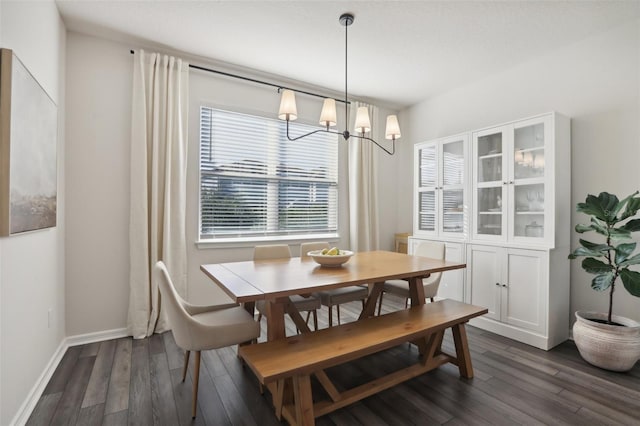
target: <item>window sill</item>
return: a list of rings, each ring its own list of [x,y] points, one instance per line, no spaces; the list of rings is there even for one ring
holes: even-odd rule
[[[201,250],[211,249],[234,248],[253,247],[259,244],[280,244],[284,243],[291,244],[297,244],[310,241],[318,241],[337,242],[340,238],[338,233],[330,233],[328,234],[320,234],[272,236],[258,237],[232,238],[221,238],[202,240],[197,240],[195,243],[196,247]]]

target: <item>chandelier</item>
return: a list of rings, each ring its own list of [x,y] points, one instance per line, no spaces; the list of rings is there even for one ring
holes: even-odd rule
[[[385,138],[392,141],[392,149],[391,152],[367,135],[371,130],[371,125],[367,107],[358,107],[355,122],[355,133],[351,134],[347,129],[341,132],[331,128],[337,126],[336,99],[326,98],[324,101],[319,123],[326,128],[320,129],[295,137],[289,136],[289,122],[297,119],[297,110],[294,91],[290,89],[282,89],[281,101],[278,115],[279,119],[286,120],[286,133],[288,140],[295,141],[319,132],[326,132],[341,135],[346,141],[351,137],[355,137],[373,142],[376,145],[390,155],[395,154],[395,140],[401,137],[400,130],[396,114],[387,116],[386,125]],[[345,124],[348,128],[348,107],[349,103],[348,96],[348,65],[348,58],[347,51],[348,46],[347,29],[354,21],[354,15],[349,13],[345,13],[340,16],[339,21],[341,25],[345,27],[345,88],[344,92],[345,114]]]

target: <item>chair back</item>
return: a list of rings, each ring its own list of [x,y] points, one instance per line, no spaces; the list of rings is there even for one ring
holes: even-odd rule
[[[416,248],[414,255],[441,260],[445,260],[446,249],[444,243],[436,241],[423,241]],[[425,298],[432,298],[436,296],[441,278],[442,272],[432,273],[428,278],[423,279],[423,284],[425,291]]]
[[[270,259],[291,258],[291,252],[289,246],[285,244],[280,245],[265,245],[255,246],[253,260],[266,260]]]
[[[176,344],[183,349],[189,349],[192,345],[189,328],[189,322],[192,318],[185,309],[183,305],[183,300],[177,292],[173,284],[165,265],[162,261],[158,261],[154,268],[154,272],[155,278],[158,284],[162,299],[162,307],[166,312],[170,328],[171,327]]]
[[[308,259],[309,257],[307,253],[311,251],[326,249],[330,248],[329,242],[308,242],[300,244],[300,255],[301,259]]]

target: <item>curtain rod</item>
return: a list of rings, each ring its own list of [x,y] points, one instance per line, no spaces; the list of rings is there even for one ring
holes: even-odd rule
[[[295,92],[311,96],[319,97],[324,99],[328,97],[323,95],[292,88],[285,86],[259,80],[235,74],[212,69],[196,65],[190,64],[189,65],[190,68],[217,74],[242,80],[264,85],[276,88],[279,94],[282,89],[291,90]],[[334,99],[338,102],[349,104],[351,103],[344,100],[338,99]],[[130,50],[130,54],[135,54],[135,50]]]

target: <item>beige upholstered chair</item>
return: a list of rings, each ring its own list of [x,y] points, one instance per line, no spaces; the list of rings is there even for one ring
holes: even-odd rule
[[[314,294],[320,298],[321,304],[328,307],[328,317],[329,327],[333,326],[333,311],[332,307],[336,305],[338,324],[340,324],[340,304],[358,300],[362,301],[363,307],[368,294],[368,288],[365,286],[352,286],[333,289],[319,292]],[[310,257],[306,254],[311,251],[320,250],[331,247],[327,242],[311,242],[309,243],[302,243],[300,247],[300,257],[303,259]]]
[[[294,295],[289,297],[299,312],[307,312],[306,321],[308,323],[311,314],[313,315],[314,325],[314,329],[318,330],[317,309],[321,308],[320,298],[314,296],[304,297],[299,295]],[[285,258],[291,258],[291,253],[288,245],[282,245],[268,245],[256,246],[254,250],[254,260],[261,260]],[[259,301],[255,304],[258,311],[258,322],[260,322],[262,317],[266,310],[266,305],[264,301]]]
[[[389,280],[384,283],[383,292],[380,296],[378,307],[378,315],[380,315],[383,297],[384,293],[391,293],[405,298],[405,309],[408,305],[409,296],[409,286],[407,280]],[[424,241],[417,246],[414,255],[441,260],[445,260],[445,243],[434,241]],[[438,272],[430,275],[428,278],[423,279],[425,298],[429,298],[432,303],[437,293],[442,273]]]
[[[177,345],[186,351],[183,372],[183,383],[186,376],[188,366],[190,351],[196,351],[193,382],[192,417],[196,418],[199,375],[201,351],[215,349],[250,341],[258,338],[260,334],[260,329],[259,325],[246,310],[236,304],[229,304],[209,306],[198,306],[189,304],[180,297],[174,287],[164,263],[160,261],[155,264],[154,274],[159,286],[162,298],[162,306],[166,311],[170,327]]]

